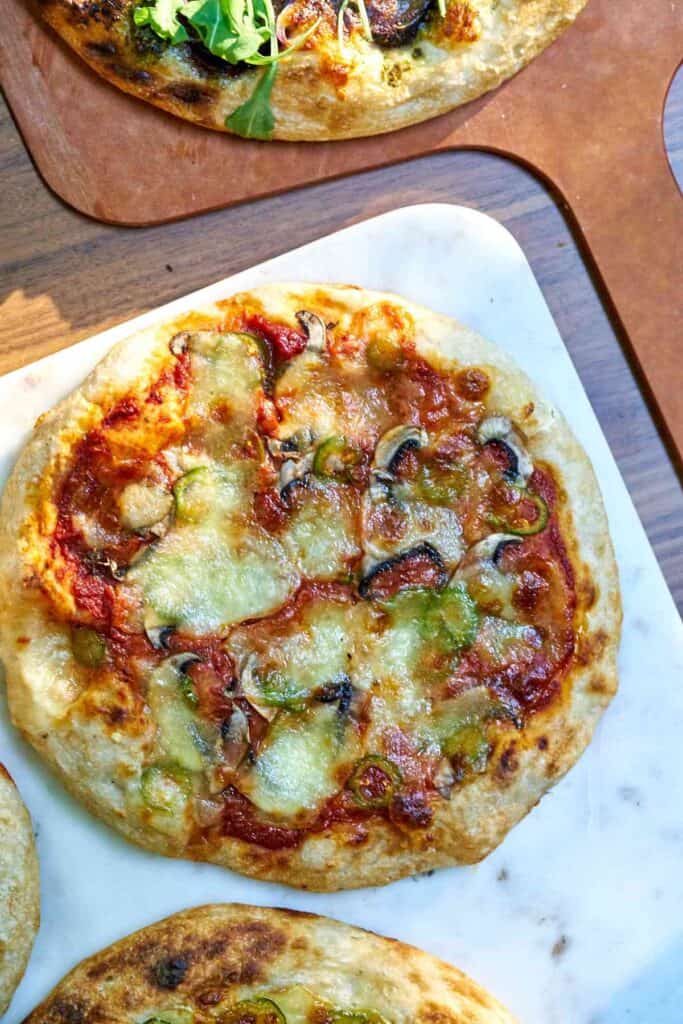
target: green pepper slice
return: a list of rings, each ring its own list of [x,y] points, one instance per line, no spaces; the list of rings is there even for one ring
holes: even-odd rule
[[[397,369],[404,363],[404,352],[399,342],[379,335],[369,341],[366,348],[366,359],[370,366],[382,372],[389,372]]]
[[[145,1020],[142,1024],[193,1024],[194,1018],[194,1014],[191,1009],[183,1008],[171,1009],[162,1011],[162,1014],[155,1015]]]
[[[211,511],[215,495],[215,484],[214,475],[209,467],[201,466],[193,469],[182,476],[173,487],[177,518],[187,522],[199,522]]]
[[[448,646],[452,649],[461,650],[471,646],[476,637],[479,624],[479,616],[475,603],[469,594],[464,583],[457,582],[449,585],[446,589],[436,596],[434,609],[440,621],[448,636],[449,642]]]
[[[364,809],[376,809],[388,806],[402,782],[402,773],[396,764],[381,755],[371,754],[361,759],[356,765],[347,783],[357,804]]]
[[[277,671],[273,671],[258,677],[257,682],[259,690],[259,699],[264,705],[295,710],[302,710],[309,695],[309,690],[298,688],[294,682]]]
[[[191,786],[188,774],[176,765],[153,765],[144,769],[141,777],[140,788],[143,801],[149,807],[155,811],[170,815],[180,812],[184,808]]]
[[[315,475],[324,479],[338,478],[349,479],[350,470],[360,462],[362,455],[360,451],[352,445],[345,437],[334,435],[321,442],[316,451],[313,462],[313,471]]]
[[[192,680],[186,673],[182,672],[179,675],[178,685],[181,693],[186,702],[191,706],[194,707],[198,706],[199,700]]]
[[[221,1013],[218,1019],[221,1024],[286,1024],[286,1018],[275,1002],[265,997],[258,997],[240,1001]]]
[[[456,758],[463,761],[468,769],[475,773],[483,772],[486,768],[490,750],[490,746],[484,729],[481,723],[464,720],[451,733],[442,745],[443,753],[451,759]]]
[[[86,627],[73,627],[71,631],[71,645],[73,656],[79,664],[89,668],[95,668],[102,664],[106,656],[106,642],[104,637],[92,628]]]
[[[549,510],[547,504],[541,496],[513,485],[507,485],[519,494],[520,503],[532,502],[534,513],[531,518],[516,513],[517,502],[514,506],[508,506],[502,516],[494,514],[488,517],[490,525],[504,532],[519,536],[531,536],[541,532],[547,525],[549,518]]]
[[[421,464],[416,479],[416,487],[418,496],[429,504],[439,505],[450,504],[463,495],[467,481],[466,470],[461,466],[444,466]]]
[[[420,636],[427,642],[447,652],[456,654],[470,646],[475,641],[479,625],[479,614],[475,603],[463,582],[457,582],[440,591],[420,590],[401,592],[389,601],[385,602],[385,606],[395,617],[402,618],[406,616],[416,622]]]
[[[329,1024],[387,1024],[386,1019],[374,1011],[364,1010],[357,1010],[353,1011],[334,1011],[328,1018]]]

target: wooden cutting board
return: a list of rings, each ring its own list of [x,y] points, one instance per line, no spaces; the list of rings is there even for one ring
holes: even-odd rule
[[[337,143],[262,143],[240,140],[194,127],[129,97],[98,78],[39,21],[28,0],[3,0],[3,32],[0,36],[1,75],[7,98],[29,149],[46,182],[66,203],[100,220],[129,226],[163,222],[448,148],[484,148],[513,157],[536,171],[560,196],[592,258],[613,313],[680,458],[683,451],[683,200],[671,173],[662,140],[662,112],[669,84],[683,53],[683,0],[592,0],[573,26],[537,60],[496,92],[441,118],[387,136]]]

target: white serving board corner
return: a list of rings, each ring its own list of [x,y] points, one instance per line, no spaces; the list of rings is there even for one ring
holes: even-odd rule
[[[165,860],[132,847],[87,814],[67,796],[0,714],[0,756],[17,780],[35,821],[41,865],[42,926],[28,971],[4,1021],[17,1024],[74,963],[117,938],[181,908],[216,900],[281,905],[327,914],[414,943],[458,965],[496,994],[526,1024],[682,1024],[683,1012],[683,628],[613,458],[522,250],[504,227],[485,215],[453,205],[424,205],[397,210],[322,239],[186,297],[0,379],[0,482],[4,480],[36,417],[77,384],[113,343],[147,324],[239,290],[275,280],[347,282],[396,292],[461,320],[510,351],[564,413],[592,459],[603,491],[621,574],[625,612],[620,691],[600,725],[595,740],[577,766],[480,866],[443,871],[376,889],[321,896],[249,880],[212,866]]]

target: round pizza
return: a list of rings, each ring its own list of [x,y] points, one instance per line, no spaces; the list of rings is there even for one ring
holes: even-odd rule
[[[615,689],[620,610],[617,574],[600,494],[590,464],[563,421],[504,353],[463,326],[395,297],[349,287],[270,285],[144,331],[115,347],[79,389],[39,422],[8,483],[0,513],[0,636],[13,720],[79,798],[128,837],[158,852],[219,863],[248,874],[318,890],[381,883],[411,872],[483,858],[578,757]]]
[[[534,58],[576,18],[587,0],[286,0],[39,0],[44,16],[69,45],[101,75],[122,89],[192,122],[252,138],[321,141],[379,134],[432,118],[491,90]]]
[[[31,821],[13,781],[4,767],[0,763],[0,1018],[7,1009],[12,996],[24,973],[39,924],[39,874]]]
[[[115,1021],[119,1024],[437,1024],[515,1024],[512,1015],[461,971],[414,947],[320,916],[281,909],[226,904],[201,907],[179,913],[129,936],[81,963],[59,983],[45,1001],[26,1019],[25,1024],[56,1024],[75,1020],[85,1024]]]

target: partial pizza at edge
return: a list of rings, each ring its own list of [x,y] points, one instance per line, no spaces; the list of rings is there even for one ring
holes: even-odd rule
[[[293,0],[271,6],[263,0],[255,0],[253,7],[264,8],[257,26],[247,4],[241,26],[215,19],[221,10],[242,7],[240,0],[222,8],[212,0],[95,0],[40,0],[43,16],[93,69],[118,87],[183,118],[210,128],[258,138],[310,141],[342,139],[384,133],[432,118],[494,89],[539,54],[579,15],[587,0],[445,0],[442,10],[438,0]],[[263,55],[270,44],[286,56],[270,68],[263,68]],[[249,57],[248,39],[261,46]],[[157,29],[137,22],[149,16]],[[241,30],[243,38],[238,47],[234,38]],[[245,24],[262,33],[245,32]],[[154,17],[143,12],[155,7]]]
[[[515,1024],[511,1015],[491,996],[460,971],[418,949],[324,917],[285,910],[233,904],[201,907],[174,915],[125,938],[78,965],[27,1019],[26,1024],[46,1024],[76,1017],[85,1024],[114,1019],[120,1024],[325,1024],[485,1024]]]
[[[31,820],[11,777],[0,762],[0,1016],[3,1015],[24,972],[39,925],[39,876]]]
[[[398,298],[349,287],[270,285],[143,332],[117,346],[77,391],[39,422],[8,483],[0,515],[0,638],[13,720],[79,799],[131,840],[167,855],[207,860],[259,877],[322,890],[383,883],[412,872],[484,858],[579,756],[617,686],[616,661],[621,615],[617,573],[601,498],[591,466],[563,420],[505,354],[460,324]]]

